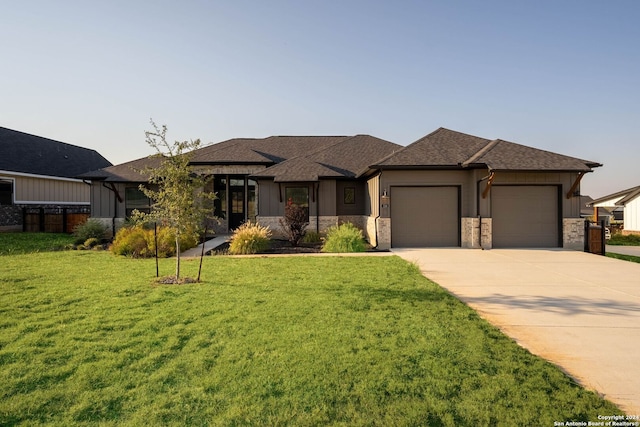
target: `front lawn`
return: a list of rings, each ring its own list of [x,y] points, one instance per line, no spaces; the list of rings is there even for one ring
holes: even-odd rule
[[[19,254],[46,251],[52,251],[61,250],[73,243],[74,239],[72,235],[59,233],[26,233],[17,232],[13,233],[0,233],[0,255]]]
[[[611,238],[607,242],[608,245],[637,246],[640,246],[640,235],[631,235],[613,234]]]
[[[396,257],[205,258],[203,273],[204,283],[178,286],[150,285],[155,272],[154,261],[118,258],[106,252],[77,251],[0,256],[0,425],[264,425],[345,425],[418,426],[552,425],[557,420],[596,421],[598,415],[621,414],[615,406],[578,386],[557,368],[527,352],[477,316],[475,312],[420,275],[416,267]],[[198,260],[184,260],[183,271],[195,277]],[[173,260],[161,260],[161,269],[167,273],[173,270]]]

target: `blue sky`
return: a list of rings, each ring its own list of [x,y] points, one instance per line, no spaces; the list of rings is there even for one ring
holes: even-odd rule
[[[265,137],[271,135],[339,135],[365,133],[406,145],[441,126],[487,138],[500,138],[605,164],[583,180],[582,192],[596,197],[640,184],[640,1],[357,1],[353,0],[297,1],[135,1],[0,1],[0,126],[6,127],[97,150],[115,164],[153,154],[143,139],[151,118],[168,126],[171,140],[200,139],[206,144],[236,137]]]

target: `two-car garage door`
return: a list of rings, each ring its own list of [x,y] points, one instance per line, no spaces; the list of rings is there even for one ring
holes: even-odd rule
[[[393,247],[451,247],[460,246],[460,191],[458,186],[447,186],[425,187],[416,186],[412,187],[391,187],[391,238]]]
[[[556,247],[561,246],[560,238],[561,234],[560,226],[559,193],[558,185],[494,185],[491,190],[492,246],[496,248],[543,247]],[[460,246],[461,240],[460,186],[392,186],[391,191],[391,247],[451,247]]]

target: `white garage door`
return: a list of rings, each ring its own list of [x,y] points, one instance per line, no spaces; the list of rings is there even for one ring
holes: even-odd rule
[[[393,247],[452,247],[460,245],[459,187],[391,187],[391,241]]]
[[[559,247],[559,225],[558,186],[492,186],[491,191],[491,200],[493,247],[497,248],[504,247]]]

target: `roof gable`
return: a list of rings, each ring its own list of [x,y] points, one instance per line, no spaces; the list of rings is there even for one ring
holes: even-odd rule
[[[193,164],[246,164],[259,163],[268,165],[276,163],[320,149],[328,147],[349,137],[346,136],[273,136],[266,138],[258,139],[238,138],[207,146],[196,151],[191,159]]]
[[[609,207],[618,206],[623,206],[636,198],[640,197],[640,186],[637,186],[621,191],[596,199],[592,201],[587,205],[592,206],[605,206]]]
[[[83,173],[112,165],[102,156],[97,151],[5,128],[0,127],[0,170],[47,176],[74,178]]]
[[[583,160],[498,139],[490,140],[442,128],[435,131],[376,164],[372,167],[387,168],[457,168],[475,166],[487,167],[494,170],[525,171],[590,171],[592,167],[602,166],[598,163]]]
[[[442,127],[418,140],[376,164],[376,166],[386,167],[391,166],[415,167],[416,166],[456,166],[469,159],[486,145],[490,142],[490,140],[454,131]]]
[[[596,165],[595,163],[586,161],[571,157],[502,140],[494,140],[487,151],[475,160],[476,163],[485,164],[493,170],[515,170],[532,171],[543,170],[550,171],[554,170],[563,171],[567,170],[576,171],[586,171],[590,170],[589,164]]]
[[[294,157],[260,172],[253,176],[264,178],[272,178],[277,182],[316,181],[321,178],[355,178],[367,170],[370,163],[395,151],[399,150],[402,146],[368,135],[357,135],[343,140],[305,155]]]

